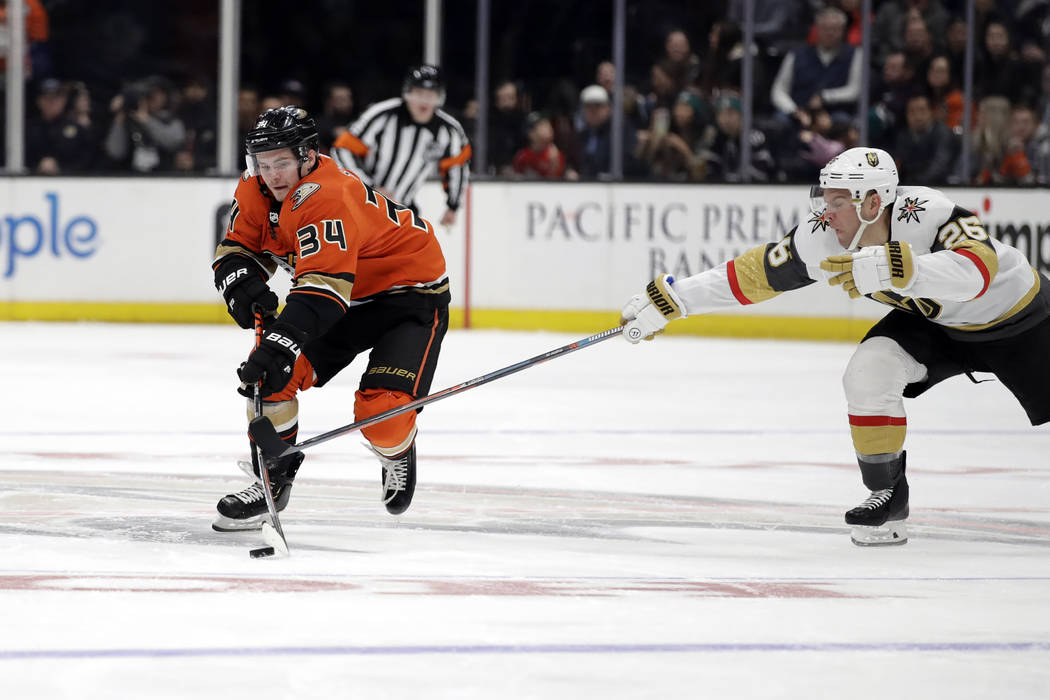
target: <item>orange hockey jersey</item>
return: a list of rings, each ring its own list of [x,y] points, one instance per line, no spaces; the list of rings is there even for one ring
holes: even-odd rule
[[[351,306],[380,296],[411,293],[425,295],[437,305],[448,304],[449,287],[444,258],[432,225],[405,206],[392,201],[362,183],[355,175],[341,169],[329,158],[320,154],[318,166],[298,183],[282,203],[273,199],[261,178],[244,174],[237,188],[225,239],[218,246],[213,268],[229,255],[245,255],[259,264],[269,277],[281,261],[292,268],[293,284],[287,300],[289,309],[301,302],[311,309],[309,315],[321,320],[320,327],[299,328],[311,335],[326,329]],[[301,325],[317,325],[302,322],[302,313],[295,314]]]

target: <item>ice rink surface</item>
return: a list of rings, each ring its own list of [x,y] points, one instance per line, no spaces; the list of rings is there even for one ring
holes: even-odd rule
[[[634,348],[615,338],[427,407],[420,418],[419,483],[412,508],[400,518],[387,515],[379,500],[379,465],[353,434],[310,450],[282,519],[292,552],[288,559],[250,560],[257,533],[219,534],[209,529],[217,498],[248,484],[234,463],[247,456],[243,399],[236,395],[234,369],[251,345],[250,333],[229,327],[80,324],[0,324],[4,344],[2,450],[0,454],[0,699],[71,698],[501,698],[639,699],[644,698],[1048,698],[1050,690],[1050,428],[1033,428],[1003,386],[958,378],[909,403],[910,542],[903,547],[861,548],[851,545],[841,514],[866,497],[853,456],[839,379],[853,345],[666,337]],[[564,334],[454,331],[445,340],[435,391],[578,339]],[[350,423],[360,359],[330,385],[301,397],[303,437]]]

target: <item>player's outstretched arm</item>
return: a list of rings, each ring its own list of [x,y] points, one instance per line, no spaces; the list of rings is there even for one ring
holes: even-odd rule
[[[761,302],[772,298],[783,292],[803,287],[815,282],[809,275],[806,263],[794,244],[793,231],[779,242],[756,247],[716,267],[676,281],[669,275],[662,275],[649,284],[644,295],[637,295],[628,301],[622,312],[623,336],[632,343],[651,338],[663,330],[669,321],[689,315],[698,315]]]

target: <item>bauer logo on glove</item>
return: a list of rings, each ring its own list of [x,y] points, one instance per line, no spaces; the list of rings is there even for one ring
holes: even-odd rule
[[[296,361],[300,355],[304,337],[303,333],[287,324],[277,321],[262,337],[258,347],[254,349],[248,358],[238,369],[237,374],[243,385],[249,385],[261,381],[261,393],[264,398],[282,390],[292,378]]]

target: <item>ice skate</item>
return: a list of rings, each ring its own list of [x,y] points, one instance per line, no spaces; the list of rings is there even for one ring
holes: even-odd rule
[[[851,538],[854,544],[861,546],[896,545],[906,543],[908,538],[905,522],[909,514],[909,507],[907,501],[907,485],[904,481],[903,498],[899,495],[902,491],[901,486],[875,491],[861,504],[847,512],[845,516],[846,523],[851,525]]]
[[[261,529],[263,522],[268,516],[268,510],[262,484],[254,473],[251,462],[237,465],[257,479],[254,483],[241,491],[227,495],[218,502],[216,507],[218,514],[212,525],[213,529],[220,532],[231,532]],[[269,471],[275,507],[278,512],[283,511],[289,502],[292,483],[299,466],[305,457],[301,452],[282,460],[286,464],[277,464],[270,467]]]
[[[905,473],[906,452],[892,462],[873,465],[862,461],[861,468],[865,475],[865,482],[872,490],[870,496],[859,505],[846,512],[845,521],[851,528],[851,538],[854,544],[862,546],[898,545],[907,543],[908,536],[905,522],[909,515],[909,488]],[[885,488],[875,487],[892,484]]]
[[[414,440],[412,444],[406,451],[395,457],[388,457],[371,448],[380,460],[381,466],[382,500],[388,513],[396,515],[404,512],[410,507],[413,496],[416,480],[416,456]]]

